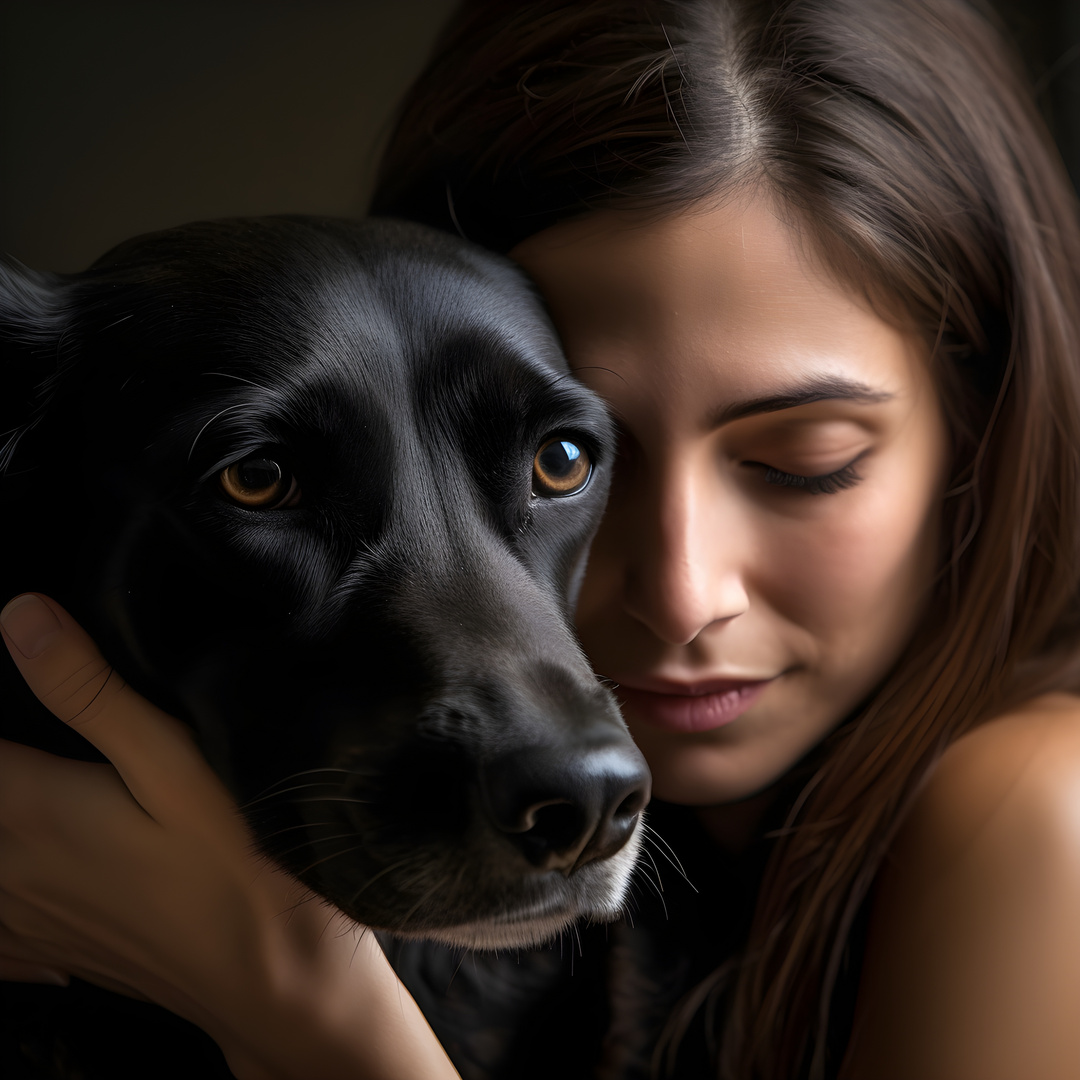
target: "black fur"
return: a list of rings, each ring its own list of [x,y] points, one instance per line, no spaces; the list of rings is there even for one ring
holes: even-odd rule
[[[602,511],[612,453],[611,425],[598,401],[571,378],[540,303],[512,264],[438,233],[394,222],[275,218],[192,225],[130,241],[82,274],[58,277],[0,264],[0,499],[7,537],[0,598],[38,589],[66,604],[135,687],[192,725],[213,765],[239,800],[263,850],[317,891],[369,926],[461,946],[513,946],[549,938],[575,918],[610,919],[619,910],[635,856],[648,776],[607,692],[592,675],[568,626],[588,544]],[[47,725],[9,669],[3,670],[4,736],[84,757],[87,747],[59,724]],[[272,459],[299,488],[281,507],[245,508],[224,493],[220,477],[230,464]],[[533,455],[554,435],[581,447],[593,462],[588,484],[563,498],[533,484]]]

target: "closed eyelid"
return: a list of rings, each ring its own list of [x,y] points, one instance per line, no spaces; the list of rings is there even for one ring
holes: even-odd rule
[[[857,452],[849,453],[842,463],[831,467],[816,470],[792,468],[784,470],[771,466],[764,462],[748,458],[744,460],[744,464],[754,466],[763,466],[767,468],[773,468],[778,472],[789,472],[795,475],[800,475],[808,479],[814,479],[828,476],[852,467],[866,459],[871,453],[872,448],[868,447]]]
[[[853,487],[861,481],[862,477],[856,470],[857,465],[865,456],[865,452],[839,468],[822,474],[808,475],[788,472],[760,463],[745,463],[763,469],[765,482],[775,487],[795,489],[812,495],[831,494]]]
[[[770,415],[736,424],[720,434],[722,444],[733,460],[764,460],[778,467],[783,466],[795,473],[825,475],[882,442],[885,433],[879,424],[862,422],[864,418],[844,416],[809,417],[804,414],[800,416]]]

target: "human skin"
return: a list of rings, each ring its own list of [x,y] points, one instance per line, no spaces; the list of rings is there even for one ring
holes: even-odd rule
[[[33,748],[0,742],[0,978],[62,983],[70,972],[122,993],[154,1001],[201,1026],[220,1045],[237,1080],[450,1080],[458,1074],[371,935],[257,854],[252,836],[225,788],[203,759],[188,728],[139,697],[109,666],[85,633],[56,602],[31,595],[14,599],[0,613],[4,641],[27,682],[43,704],[107,755],[116,768],[54,758]],[[43,847],[57,858],[42,860]]]
[[[828,273],[804,238],[767,197],[741,195],[710,209],[629,223],[625,214],[599,214],[536,234],[512,253],[541,286],[576,375],[607,399],[619,423],[621,447],[609,508],[594,545],[577,615],[579,633],[596,670],[616,682],[628,725],[650,764],[658,797],[695,806],[718,841],[739,847],[758,824],[762,803],[749,798],[778,779],[873,690],[911,639],[939,562],[939,517],[947,466],[947,433],[925,348]],[[876,890],[853,1040],[843,1080],[1076,1080],[1080,1075],[1080,1037],[1073,1013],[1080,989],[1080,707],[1075,696],[1053,695],[1027,703],[951,746],[903,827]],[[801,390],[830,382],[861,393],[749,413],[745,403],[791,404]],[[742,712],[702,690],[730,692],[743,680],[769,680]],[[791,477],[833,476],[852,462],[852,471],[808,490]]]
[[[540,285],[576,375],[609,401],[620,428],[620,452],[609,506],[592,551],[577,614],[578,631],[596,671],[614,682],[631,730],[649,763],[658,798],[705,807],[744,799],[773,783],[870,693],[897,659],[925,605],[937,564],[939,515],[947,458],[946,430],[923,343],[885,320],[828,272],[764,193],[740,193],[720,205],[652,220],[610,211],[556,226],[525,241],[511,253]],[[741,690],[749,707],[729,703]]]
[[[770,199],[748,193],[719,206],[653,220],[601,213],[537,234],[513,253],[540,282],[577,374],[609,399],[623,432],[610,511],[597,538],[580,602],[579,631],[599,672],[620,683],[629,724],[650,762],[661,797],[697,806],[715,835],[867,696],[894,663],[917,625],[936,567],[947,436],[925,353],[919,342],[828,273]],[[175,772],[176,726],[131,695],[120,707],[101,696],[93,738],[119,766],[124,784],[106,767],[59,762],[21,747],[0,752],[0,950],[18,963],[77,973],[157,1000],[196,1020],[223,1041],[244,1077],[433,1076],[393,1053],[437,1051],[421,1016],[403,1007],[377,958],[338,964],[354,938],[260,935],[221,972],[192,961],[192,952],[215,925],[218,897],[233,910],[284,910],[289,889],[261,871],[247,876],[207,870],[184,809],[190,801],[199,833],[220,818],[219,844],[235,833],[235,819],[217,797],[184,795],[217,780],[191,751]],[[1028,703],[951,746],[914,807],[877,886],[855,1032],[844,1079],[1061,1080],[1080,1077],[1080,1046],[1067,1003],[1080,997],[1080,943],[1073,914],[1080,906],[1080,743],[1077,699],[1064,695]],[[149,880],[140,880],[141,841],[164,754],[173,770],[173,800],[154,844],[159,859]],[[403,1018],[391,1045],[376,1042],[377,1027],[344,1031],[340,1017],[389,1002]],[[778,397],[828,378],[833,396],[731,417],[733,405]],[[88,663],[77,651],[58,660],[45,682],[18,661],[39,696],[69,684]],[[48,827],[11,828],[32,788]],[[291,977],[263,988],[260,972],[288,969],[312,995],[297,993]],[[75,859],[112,866],[109,875],[70,876]],[[223,986],[254,989],[254,1003],[241,1012]],[[178,902],[168,914],[156,909],[165,873]],[[186,878],[206,883],[195,903],[183,895]],[[159,928],[187,920],[187,931],[161,938]]]

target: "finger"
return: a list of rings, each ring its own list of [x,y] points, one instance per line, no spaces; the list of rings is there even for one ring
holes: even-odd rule
[[[58,603],[37,594],[24,594],[9,602],[0,613],[0,628],[13,659],[31,690],[52,713],[78,731],[111,760],[136,800],[155,818],[183,806],[186,815],[192,806],[201,806],[214,818],[233,803],[202,757],[188,728],[142,698],[111,668],[89,636]]]
[[[0,626],[13,659],[36,696],[59,718],[70,724],[85,716],[92,716],[92,710],[104,692],[107,698],[118,688],[118,680],[108,687],[114,673],[89,639],[82,640],[72,629],[74,622],[58,606],[35,594],[25,594],[14,599],[0,611]]]
[[[130,823],[133,819],[148,823],[157,831],[157,826],[137,804],[114,768],[107,764],[97,764],[61,758],[34,748],[0,739],[0,839],[19,836],[29,851],[68,835],[91,840],[118,821]],[[6,876],[9,867],[0,858],[0,868]],[[4,849],[0,842],[0,856]]]

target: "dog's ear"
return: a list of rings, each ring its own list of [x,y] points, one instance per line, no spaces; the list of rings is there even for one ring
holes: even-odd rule
[[[38,424],[58,383],[62,365],[62,344],[65,325],[65,279],[57,275],[35,272],[13,260],[0,256],[0,476],[9,471],[20,441]]]

